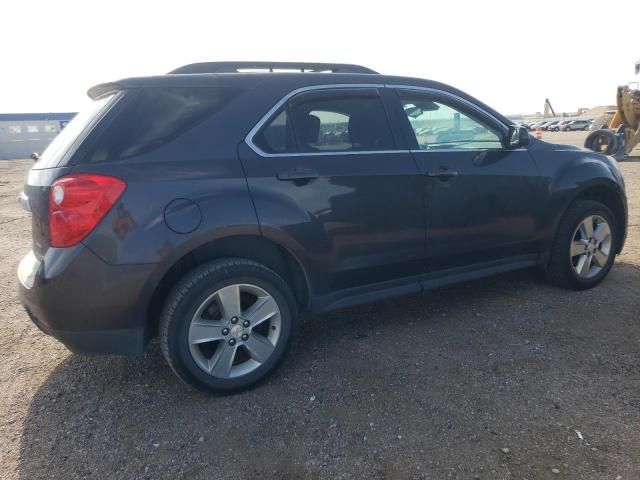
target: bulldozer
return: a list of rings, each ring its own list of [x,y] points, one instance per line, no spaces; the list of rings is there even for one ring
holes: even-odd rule
[[[617,109],[609,124],[609,128],[604,128],[594,131],[587,136],[584,146],[589,149],[612,156],[617,160],[623,160],[640,142],[640,86],[637,81],[618,87],[616,98]],[[635,63],[635,76],[640,75],[640,60]]]

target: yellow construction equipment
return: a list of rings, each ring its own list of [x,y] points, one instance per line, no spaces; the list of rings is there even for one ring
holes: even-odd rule
[[[640,87],[637,81],[630,84],[618,87],[616,96],[617,110],[611,121],[608,129],[601,129],[593,132],[585,139],[585,147],[595,151],[611,155],[620,160],[631,153],[635,146],[640,145]],[[635,65],[635,71],[636,75],[640,74],[640,60]]]

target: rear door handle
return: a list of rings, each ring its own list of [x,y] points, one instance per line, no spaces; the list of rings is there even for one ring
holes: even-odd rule
[[[440,180],[445,181],[458,176],[459,175],[457,171],[446,169],[442,169],[434,172],[427,172],[427,176],[440,179]]]
[[[284,181],[301,181],[307,180],[307,181],[319,178],[319,173],[315,170],[310,168],[304,167],[297,167],[278,173],[277,176],[278,179]]]

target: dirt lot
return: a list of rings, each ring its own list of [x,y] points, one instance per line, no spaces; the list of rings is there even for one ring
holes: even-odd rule
[[[29,250],[30,222],[15,202],[30,161],[0,161],[0,287],[4,293],[0,301],[0,479],[77,478],[122,479],[165,478],[267,478],[586,479],[639,479],[640,475],[640,163],[639,157],[621,163],[630,196],[630,228],[627,246],[607,280],[599,288],[584,292],[569,292],[550,287],[529,271],[500,276],[392,301],[306,318],[289,356],[271,380],[250,391],[235,396],[208,397],[183,385],[172,375],[154,342],[142,358],[84,358],[73,354],[32,326],[17,300],[15,271],[20,258]],[[581,144],[584,133],[545,133],[545,139]]]

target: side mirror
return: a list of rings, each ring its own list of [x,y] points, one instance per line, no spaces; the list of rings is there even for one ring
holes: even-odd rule
[[[34,152],[30,155],[31,160],[38,161],[40,157],[40,155],[38,153]]]
[[[510,148],[514,148],[525,147],[529,145],[530,141],[530,137],[529,133],[525,127],[513,125],[509,127],[509,144]]]

